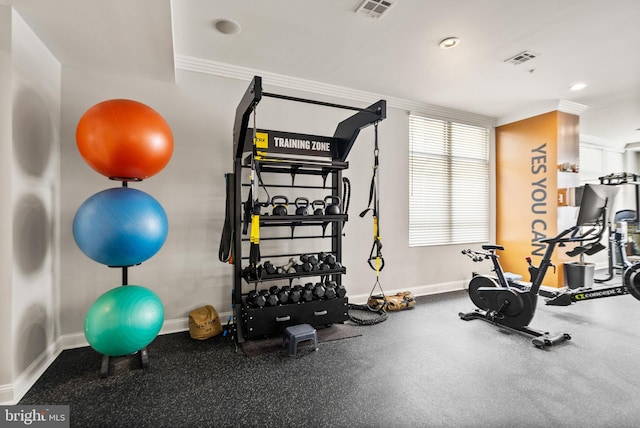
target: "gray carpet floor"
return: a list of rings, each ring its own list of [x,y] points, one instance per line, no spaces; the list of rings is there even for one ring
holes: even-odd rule
[[[152,368],[143,372],[127,361],[116,363],[113,377],[99,379],[100,356],[88,347],[64,351],[19,404],[70,404],[72,426],[142,427],[476,427],[640,427],[640,407],[634,402],[640,391],[640,366],[634,364],[640,352],[640,302],[628,295],[581,302],[568,307],[547,307],[542,300],[531,326],[541,329],[571,333],[572,340],[544,350],[534,348],[529,337],[507,331],[482,321],[461,321],[457,313],[474,309],[465,291],[418,298],[414,309],[390,314],[386,322],[372,326],[358,326],[362,336],[321,343],[318,353],[303,347],[295,358],[288,357],[285,351],[248,358],[227,338],[218,337],[204,342],[191,341],[186,333],[159,336],[148,348]]]

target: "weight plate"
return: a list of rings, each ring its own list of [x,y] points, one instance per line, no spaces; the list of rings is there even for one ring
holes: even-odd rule
[[[482,287],[499,287],[495,280],[489,277],[481,275],[476,275],[478,276],[473,277],[469,284],[468,290],[470,298],[475,305],[479,308],[486,311],[490,309],[490,303],[485,300],[478,292],[478,289]]]
[[[524,306],[524,302],[518,292],[510,289],[504,289],[496,293],[496,308],[501,308],[499,312],[505,315],[505,316],[514,317],[518,315],[522,312]]]
[[[640,275],[638,274],[640,271],[640,263],[636,263],[631,266],[625,270],[624,275],[624,284],[629,293],[634,297],[640,301]]]

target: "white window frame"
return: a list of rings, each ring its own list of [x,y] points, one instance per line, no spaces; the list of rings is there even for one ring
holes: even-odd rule
[[[410,114],[409,122],[409,247],[488,242],[490,230],[490,129],[486,127]]]

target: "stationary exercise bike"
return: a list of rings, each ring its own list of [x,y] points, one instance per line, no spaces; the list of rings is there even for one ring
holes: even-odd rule
[[[531,283],[516,281],[508,281],[500,264],[496,252],[504,250],[502,245],[482,245],[482,251],[465,250],[461,253],[468,256],[477,263],[487,259],[492,260],[495,276],[483,275],[474,275],[469,284],[468,290],[471,301],[479,308],[467,313],[459,313],[460,318],[466,321],[478,319],[532,336],[532,343],[538,348],[556,345],[572,338],[568,333],[550,333],[529,327],[536,310],[538,294],[547,271],[551,267],[555,268],[551,259],[556,246],[563,246],[569,243],[579,243],[581,248],[595,248],[600,241],[607,224],[607,202],[609,198],[605,196],[604,198],[595,198],[586,205],[581,205],[577,225],[563,231],[555,237],[539,240],[547,246],[539,266],[534,266],[530,257],[527,258]]]

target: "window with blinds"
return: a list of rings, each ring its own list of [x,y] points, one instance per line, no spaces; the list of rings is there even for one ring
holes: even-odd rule
[[[419,246],[487,242],[489,233],[489,132],[486,128],[410,115],[409,182],[409,246]]]
[[[602,149],[587,147],[580,145],[579,150],[579,155],[580,163],[579,167],[580,181],[581,184],[592,183],[599,183],[599,177],[606,175],[605,168],[605,157]]]

